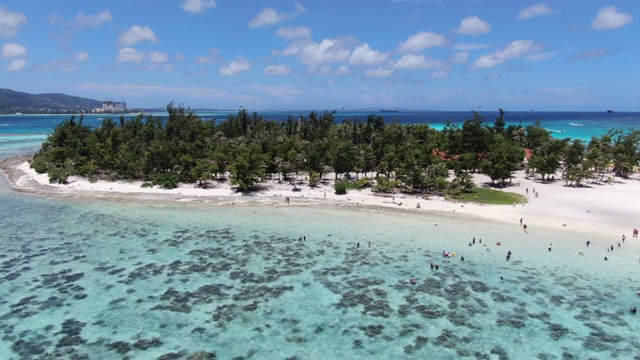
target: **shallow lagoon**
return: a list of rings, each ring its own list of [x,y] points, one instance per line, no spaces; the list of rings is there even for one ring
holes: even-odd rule
[[[605,248],[619,239],[533,229],[526,235],[517,224],[494,223],[463,217],[428,216],[389,210],[255,206],[200,206],[181,204],[89,202],[42,198],[11,193],[3,178],[0,191],[4,229],[0,236],[0,334],[0,352],[14,359],[91,358],[171,359],[208,358],[283,359],[353,358],[524,359],[636,358],[640,347],[638,318],[627,311],[639,303],[637,283],[638,255],[622,246],[607,254]],[[442,258],[442,250],[457,252],[456,258]],[[430,259],[441,266],[438,271],[429,269]],[[504,259],[508,250],[514,252],[510,262]],[[474,236],[477,244],[467,246]]]

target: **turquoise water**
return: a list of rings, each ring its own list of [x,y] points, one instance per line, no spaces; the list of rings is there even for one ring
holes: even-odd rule
[[[3,176],[0,180],[0,279],[0,359],[169,359],[212,358],[214,352],[219,359],[461,359],[638,359],[640,344],[638,317],[627,310],[639,304],[638,256],[627,243],[609,253],[604,248],[617,243],[620,234],[604,237],[570,232],[532,229],[525,235],[517,224],[404,212],[324,207],[227,206],[70,200],[13,193]],[[2,135],[16,141],[0,143],[0,158],[35,150],[32,137],[25,130]],[[455,252],[456,257],[442,258],[442,251]],[[431,270],[430,261],[440,268]]]
[[[0,213],[6,225],[0,241],[2,287],[0,291],[0,330],[3,334],[0,352],[16,358],[62,358],[84,354],[97,359],[119,358],[126,355],[134,359],[166,358],[187,358],[200,351],[215,352],[219,358],[299,359],[386,358],[577,358],[633,358],[640,347],[638,319],[626,310],[637,303],[637,255],[620,248],[609,254],[603,251],[611,240],[565,232],[521,233],[520,226],[467,219],[350,209],[250,206],[208,206],[74,202],[10,194],[3,183],[3,207]],[[457,252],[456,257],[442,258],[442,251]],[[430,260],[441,267],[437,270],[429,269]],[[504,257],[509,250],[514,254],[508,262]],[[583,244],[586,239],[593,241],[589,249]],[[474,236],[477,244],[467,246]]]

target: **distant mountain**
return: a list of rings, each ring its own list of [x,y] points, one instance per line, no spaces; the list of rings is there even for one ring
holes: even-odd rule
[[[33,94],[6,89],[0,89],[0,113],[6,114],[25,113],[33,113],[37,114],[42,113],[71,113],[75,114],[82,113],[87,113],[94,109],[102,106],[102,101],[67,95],[59,93],[37,94]]]

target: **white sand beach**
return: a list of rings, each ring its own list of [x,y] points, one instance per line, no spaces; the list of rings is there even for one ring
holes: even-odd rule
[[[141,182],[114,182],[100,181],[92,183],[85,179],[74,177],[66,184],[49,184],[47,174],[37,174],[24,159],[4,162],[4,171],[16,191],[36,193],[49,196],[64,196],[126,200],[154,200],[188,202],[198,202],[221,205],[248,202],[269,205],[308,206],[339,206],[376,208],[382,210],[400,210],[416,212],[447,214],[455,216],[470,216],[512,223],[519,227],[521,218],[529,233],[535,233],[537,228],[552,228],[611,236],[619,238],[624,234],[630,239],[634,228],[640,228],[640,177],[637,173],[626,179],[617,178],[611,183],[588,184],[579,188],[566,186],[563,180],[544,183],[537,178],[527,178],[523,171],[516,172],[513,185],[502,190],[526,195],[529,203],[517,205],[483,205],[448,201],[441,197],[431,196],[426,197],[399,193],[393,194],[377,194],[368,189],[359,191],[351,190],[345,195],[338,195],[334,193],[332,180],[312,189],[303,182],[297,185],[300,191],[293,191],[294,186],[286,182],[279,183],[277,179],[264,182],[260,190],[248,194],[236,192],[227,182],[210,181],[207,189],[191,184],[168,190],[155,187],[141,187]],[[474,178],[477,187],[489,183],[488,177],[475,173]],[[327,179],[334,179],[330,173]],[[534,189],[540,196],[534,196]]]

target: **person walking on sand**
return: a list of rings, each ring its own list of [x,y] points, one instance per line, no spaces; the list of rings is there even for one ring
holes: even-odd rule
[[[523,222],[523,218],[520,218],[520,226],[522,226]]]

